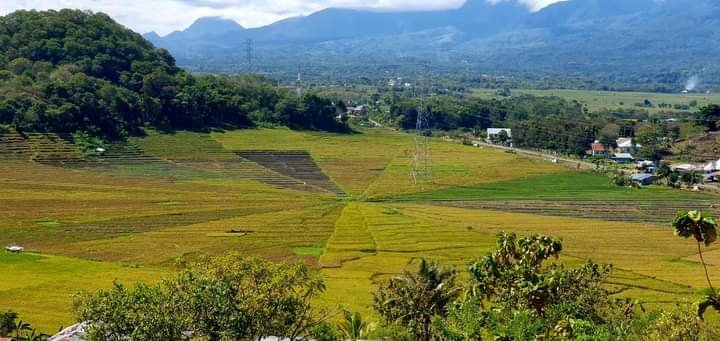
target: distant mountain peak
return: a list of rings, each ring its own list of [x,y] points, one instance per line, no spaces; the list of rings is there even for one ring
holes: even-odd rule
[[[143,37],[147,40],[151,42],[156,45],[162,41],[162,37],[157,33],[154,31],[153,31],[143,34]]]
[[[157,32],[153,31],[143,34],[143,36],[147,39],[151,40],[153,39],[157,39],[161,38],[159,34]]]
[[[220,17],[201,17],[194,22],[194,23],[182,32],[189,35],[198,36],[213,34],[223,34],[236,31],[243,31],[245,28],[233,20]]]

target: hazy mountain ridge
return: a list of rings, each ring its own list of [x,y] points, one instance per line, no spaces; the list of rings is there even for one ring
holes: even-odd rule
[[[311,57],[327,52],[329,61],[342,64],[367,62],[367,57],[374,54],[376,64],[393,63],[400,57],[447,64],[448,69],[465,62],[481,68],[536,70],[546,69],[614,73],[621,77],[630,70],[639,73],[681,73],[680,78],[694,72],[715,73],[720,63],[720,49],[716,43],[720,37],[720,3],[710,0],[571,0],[554,4],[534,13],[514,2],[502,2],[493,6],[482,0],[471,0],[459,9],[427,12],[375,12],[341,9],[327,9],[308,16],[284,20],[262,28],[220,31],[205,28],[219,25],[220,19],[203,19],[186,30],[163,38],[145,35],[157,45],[167,48],[177,56],[180,63],[192,68],[211,61],[221,71],[242,71],[238,63],[223,65],[226,58],[242,58],[246,39],[252,39],[257,47],[255,53],[267,63],[266,67],[281,68],[289,58],[282,53],[292,53],[294,62],[322,62]],[[342,50],[327,51],[328,46],[342,46]],[[719,72],[707,78],[720,80]]]

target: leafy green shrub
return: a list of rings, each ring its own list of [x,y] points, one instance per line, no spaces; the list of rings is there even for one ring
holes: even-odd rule
[[[13,311],[8,311],[0,313],[0,336],[9,336],[15,329],[15,322],[18,318],[18,314]]]
[[[617,186],[624,187],[629,187],[633,185],[634,183],[631,178],[622,172],[618,171],[614,171],[616,172],[611,173],[610,178],[612,183]]]
[[[394,324],[390,324],[388,325],[383,325],[375,328],[369,336],[369,340],[388,341],[417,341],[417,339],[414,335],[412,331],[406,327],[400,325]]]
[[[317,341],[334,341],[341,340],[335,328],[330,324],[326,322],[323,322],[313,328],[310,334],[313,339]]]
[[[566,269],[561,265],[547,262],[552,258],[558,257],[562,249],[562,244],[559,240],[543,236],[533,236],[519,239],[513,233],[500,233],[497,251],[480,258],[469,266],[471,279],[463,299],[456,301],[449,306],[447,317],[435,317],[433,327],[437,338],[452,340],[461,340],[489,338],[504,340],[552,339],[557,338],[604,340],[626,339],[637,334],[643,325],[635,313],[635,302],[615,299],[603,286],[611,271],[611,267],[588,262],[579,268]]]
[[[88,340],[121,340],[127,338],[135,340],[176,340],[183,339],[183,332],[189,330],[189,326],[181,313],[179,303],[164,286],[150,286],[140,283],[131,290],[115,282],[113,289],[93,294],[81,294],[76,297],[75,306],[77,316],[80,321],[94,321],[88,332]]]
[[[78,132],[73,135],[73,139],[75,144],[81,152],[85,155],[97,155],[96,148],[102,148],[107,150],[108,145],[101,137],[92,136],[85,132]]]
[[[659,318],[646,331],[642,339],[649,341],[659,340],[674,341],[684,341],[688,340],[707,341],[720,340],[720,331],[707,326],[703,321],[698,318],[691,308],[687,307],[679,307],[675,310],[662,312]]]
[[[107,338],[115,340],[172,340],[183,339],[183,332],[190,332],[196,337],[205,338],[211,341],[229,339],[260,339],[269,335],[293,339],[310,334],[321,315],[311,309],[310,301],[325,289],[320,276],[303,265],[274,264],[258,259],[246,259],[236,253],[221,257],[205,258],[189,266],[174,279],[166,281],[154,286],[140,285],[131,290],[116,284],[112,290],[78,295],[76,299],[76,310],[79,321],[93,321],[89,332],[92,340],[103,340]]]

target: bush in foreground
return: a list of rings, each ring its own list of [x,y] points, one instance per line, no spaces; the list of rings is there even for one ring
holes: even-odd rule
[[[213,340],[258,340],[271,335],[293,339],[306,335],[321,321],[310,305],[311,300],[325,290],[321,277],[303,265],[274,264],[258,259],[246,259],[234,253],[228,256],[205,259],[190,266],[175,278],[153,286],[139,285],[130,290],[117,283],[113,289],[91,294],[80,294],[76,299],[76,309],[79,321],[91,321],[88,339],[93,340],[176,340],[194,338]]]

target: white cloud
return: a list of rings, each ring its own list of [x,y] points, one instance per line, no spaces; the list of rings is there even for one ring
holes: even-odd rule
[[[525,5],[529,8],[534,11],[536,11],[554,3],[556,3],[562,1],[567,1],[565,0],[515,0]],[[508,1],[512,1],[510,0],[486,0],[491,3],[496,3]]]
[[[206,16],[219,16],[232,19],[247,27],[258,27],[289,17],[308,14],[328,7],[367,8],[382,10],[424,10],[454,8],[461,6],[465,0],[150,0],[0,0],[0,14],[4,15],[17,9],[36,9],[41,10],[67,8],[74,8],[105,12],[121,23],[139,32],[155,31],[164,34],[187,27],[198,18]],[[560,0],[518,0],[534,10]],[[508,1],[506,0],[486,0],[490,2]]]

